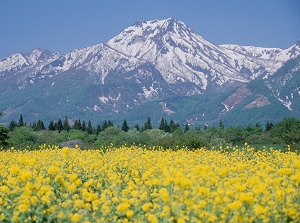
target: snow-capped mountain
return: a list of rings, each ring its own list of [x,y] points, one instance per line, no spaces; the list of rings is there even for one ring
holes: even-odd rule
[[[206,40],[196,33],[181,21],[171,18],[164,20],[140,21],[133,25],[125,29],[118,35],[107,42],[81,49],[76,49],[71,52],[64,55],[58,54],[52,54],[48,51],[43,51],[39,49],[35,49],[27,55],[19,53],[7,57],[0,60],[0,74],[7,72],[21,72],[26,71],[28,76],[33,77],[39,73],[44,74],[57,74],[65,72],[71,69],[82,70],[98,75],[103,84],[105,78],[109,72],[119,66],[129,71],[146,62],[153,64],[162,75],[165,81],[170,84],[185,83],[191,83],[195,85],[187,94],[197,94],[206,90],[210,82],[220,86],[230,82],[239,82],[244,83],[256,78],[265,77],[273,73],[282,66],[285,61],[294,58],[300,54],[299,42],[287,49],[253,47],[249,46],[227,45],[223,45],[217,46]]]
[[[119,34],[107,42],[80,49],[76,49],[66,54],[52,53],[46,50],[36,49],[27,54],[19,53],[0,59],[0,82],[5,84],[0,85],[0,95],[3,99],[0,103],[0,109],[22,110],[28,101],[32,103],[42,101],[46,103],[43,107],[60,106],[66,106],[75,112],[98,112],[106,114],[126,113],[148,101],[162,100],[179,96],[188,96],[213,92],[223,92],[246,84],[253,80],[270,78],[281,67],[288,61],[300,55],[300,41],[286,49],[231,45],[215,45],[194,32],[191,28],[181,21],[173,18],[162,20],[140,21],[125,29]],[[8,99],[12,95],[19,95],[18,104]],[[33,95],[29,92],[39,92]]]
[[[282,49],[278,48],[267,48],[251,46],[243,46],[232,44],[225,44],[219,46],[223,48],[229,49],[236,52],[246,56],[262,59],[271,60],[271,59],[275,59],[276,55],[282,51]]]
[[[284,105],[290,110],[296,110],[296,111],[300,110],[300,57],[296,57],[298,58],[292,59],[287,62],[277,71],[269,78],[265,82],[267,87],[271,90],[273,95]],[[290,50],[286,52],[291,52]]]
[[[289,60],[297,58],[300,54],[300,40],[299,40],[294,44],[287,49],[273,48],[268,48],[249,46],[241,46],[232,44],[228,44],[220,45],[222,48],[231,50],[240,54],[244,55],[248,57],[258,59],[256,60],[262,63],[261,65],[266,67],[267,68],[269,72],[264,73],[264,74],[265,75],[261,76],[254,75],[252,79],[255,79],[261,77],[264,79],[273,74]]]
[[[5,72],[15,72],[21,70],[25,68],[32,67],[46,63],[56,58],[57,55],[51,53],[50,51],[38,49],[34,49],[29,53],[25,55],[26,54],[19,53],[13,54],[7,57],[0,60],[0,73],[2,74]]]
[[[280,52],[273,58],[276,60],[283,61],[285,62],[291,59],[293,59],[299,56],[300,54],[300,38],[295,44],[286,49],[284,49]]]
[[[291,59],[293,59],[299,56],[300,54],[300,40],[299,40],[294,44],[287,49],[275,48],[268,48],[249,46],[243,46],[232,44],[228,44],[220,45],[220,47],[232,50],[233,51],[237,52],[246,56],[262,59],[271,60],[278,62],[285,62]]]
[[[236,82],[246,82],[257,77],[274,73],[283,63],[275,61],[270,61],[270,58],[256,57],[250,56],[226,47],[218,46],[213,44],[194,32],[192,29],[179,20],[170,18],[166,20],[156,20],[139,22],[127,28],[107,43],[111,47],[129,56],[153,63],[162,74],[165,80],[169,83],[188,82],[195,83],[197,86],[194,93],[202,92],[210,87],[208,82],[212,81],[220,86],[227,83]]]

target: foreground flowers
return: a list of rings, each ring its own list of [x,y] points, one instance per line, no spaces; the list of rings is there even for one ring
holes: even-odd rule
[[[176,151],[133,147],[109,148],[105,153],[100,150],[82,151],[76,148],[67,148],[59,149],[55,147],[44,146],[39,151],[0,151],[0,222],[137,222],[300,222],[300,156],[293,152],[265,151],[256,152],[248,146],[242,149],[230,148],[214,151],[203,149],[192,151],[182,150]]]

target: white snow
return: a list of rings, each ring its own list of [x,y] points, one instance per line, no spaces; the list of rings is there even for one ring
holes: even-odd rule
[[[262,59],[268,59],[266,60],[272,59],[280,52],[283,50],[280,48],[269,48],[250,46],[243,46],[232,44],[223,44],[225,45],[220,45],[220,47],[232,50],[246,56],[249,56]]]
[[[94,106],[92,110],[97,111],[101,110],[101,108],[99,106],[95,105]]]
[[[288,97],[286,101],[281,99],[282,98],[277,97],[278,100],[285,106],[290,110],[292,110],[291,106],[292,104],[292,102],[288,100]]]
[[[0,72],[9,71],[14,70],[12,69],[20,68],[25,65],[26,67],[28,64],[25,57],[20,53],[17,53],[15,54],[10,55],[12,56],[6,57],[0,60]]]
[[[100,96],[99,99],[101,102],[106,103],[109,101],[109,98],[104,96]]]
[[[143,85],[143,90],[144,94],[147,99],[150,99],[158,94],[157,89],[154,88],[152,83],[152,87],[151,85],[149,89],[148,89],[144,86]]]
[[[119,100],[121,96],[120,92],[119,92],[117,97],[113,97],[109,96],[108,98],[113,101],[118,101]]]
[[[179,20],[170,18],[163,20],[154,20],[139,22],[125,29],[118,35],[107,42],[80,49],[76,49],[64,55],[58,54],[51,54],[39,49],[35,49],[26,55],[17,53],[0,60],[0,75],[6,75],[5,71],[11,71],[15,74],[19,72],[23,72],[19,80],[20,87],[24,87],[24,80],[37,81],[36,74],[41,73],[40,79],[51,77],[72,69],[95,76],[103,83],[110,72],[119,73],[130,71],[145,63],[152,63],[167,83],[174,84],[180,82],[193,83],[197,86],[186,93],[188,95],[200,93],[207,88],[209,81],[213,81],[219,85],[223,85],[235,81],[245,83],[257,78],[266,78],[278,70],[285,61],[300,55],[299,44],[295,44],[286,49],[248,46],[242,46],[230,44],[217,46],[203,38]],[[143,88],[143,94],[139,97],[153,98],[159,94],[159,90],[152,86]],[[100,102],[116,101],[120,100],[120,94],[113,97],[108,95],[99,97]],[[151,75],[150,73],[137,71],[137,75]],[[225,105],[225,111],[232,109]],[[285,106],[290,106],[288,101]]]
[[[227,104],[223,103],[221,104],[223,104],[225,108],[223,109],[221,113],[225,113],[231,110],[233,108],[229,108],[229,106]]]
[[[180,21],[169,19],[165,20],[155,20],[143,22],[127,28],[114,38],[107,42],[109,46],[126,55],[150,62],[155,64],[156,68],[161,72],[165,80],[170,83],[175,83],[179,80],[183,79],[194,83],[198,85],[202,85],[202,89],[206,89],[207,85],[207,77],[203,72],[196,69],[197,67],[210,73],[214,73],[215,78],[220,85],[232,80],[243,82],[247,82],[262,75],[266,76],[275,72],[278,68],[282,66],[282,62],[272,61],[269,59],[282,50],[278,48],[263,48],[247,46],[229,45],[225,45],[217,46],[204,39],[200,36],[192,32],[192,30]],[[248,69],[254,74],[248,77],[240,71],[243,67]],[[167,30],[168,24],[175,22],[172,33]]]

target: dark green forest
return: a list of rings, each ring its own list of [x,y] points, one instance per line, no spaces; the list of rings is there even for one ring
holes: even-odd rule
[[[185,126],[181,126],[175,121],[162,118],[158,126],[153,126],[150,116],[141,127],[137,123],[130,128],[125,118],[121,126],[115,126],[111,120],[105,120],[101,123],[96,125],[88,121],[78,119],[71,123],[66,116],[63,120],[51,121],[46,127],[42,120],[28,124],[21,114],[18,121],[12,120],[7,127],[0,125],[0,148],[4,150],[13,148],[18,149],[38,149],[40,145],[61,145],[61,143],[73,140],[80,140],[82,149],[95,149],[104,148],[109,145],[113,145],[117,147],[124,145],[140,145],[149,147],[158,146],[175,150],[179,148],[183,148],[193,149],[203,147],[210,149],[216,149],[226,146],[241,146],[247,143],[256,148],[272,147],[276,149],[285,149],[288,144],[293,151],[300,149],[300,120],[295,118],[286,118],[277,123],[268,122],[263,125],[259,123],[255,125],[235,126],[224,126],[222,120],[219,121],[219,125],[211,127],[207,126],[191,127],[187,124]]]

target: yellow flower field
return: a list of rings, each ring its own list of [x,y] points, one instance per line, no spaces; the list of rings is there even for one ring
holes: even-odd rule
[[[100,150],[81,150],[77,148],[60,148],[45,145],[36,151],[0,151],[0,222],[176,222],[180,223],[185,222],[300,222],[300,157],[296,153],[288,151],[282,152],[272,150],[255,152],[251,147],[239,148],[228,148],[217,150],[200,149],[192,151],[182,149],[177,151],[165,150],[157,148],[133,147],[109,148],[105,153]]]

